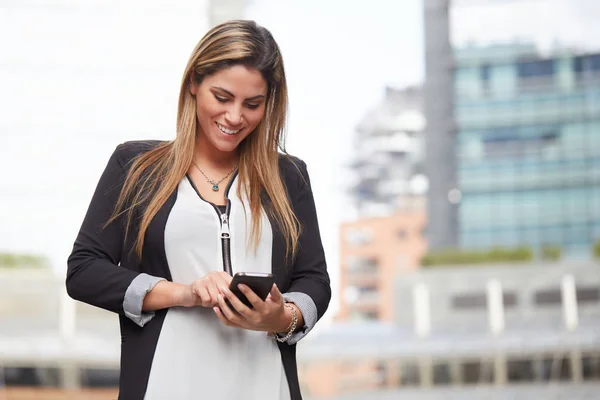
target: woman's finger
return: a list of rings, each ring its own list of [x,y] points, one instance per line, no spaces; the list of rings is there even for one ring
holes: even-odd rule
[[[222,312],[218,306],[214,306],[213,309],[219,320],[225,325],[230,326],[234,326],[234,324],[225,317]]]
[[[254,310],[252,310],[243,303],[241,301],[236,295],[227,288],[224,287],[220,289],[223,295],[229,302],[233,308],[236,312],[244,317],[244,318],[249,319],[253,317]]]
[[[211,297],[205,285],[195,284],[197,285],[194,285],[193,293],[198,297],[202,306],[206,307],[210,306],[210,302]]]
[[[273,284],[273,285],[270,292],[270,296],[273,302],[280,303],[284,301],[282,293],[279,290],[276,284]]]
[[[247,286],[243,284],[239,284],[238,286],[239,290],[243,293],[252,305],[254,309],[255,310],[260,313],[264,312],[264,307],[265,305],[263,300],[257,295],[256,295],[254,291]]]
[[[209,284],[207,288],[207,290],[210,295],[210,304],[206,306],[208,306],[212,307],[218,304],[218,300],[219,292],[217,285]]]
[[[239,321],[240,318],[228,305],[225,301],[225,299],[220,293],[218,296],[218,302],[221,313],[223,314],[226,319],[237,324],[239,324],[240,320]]]

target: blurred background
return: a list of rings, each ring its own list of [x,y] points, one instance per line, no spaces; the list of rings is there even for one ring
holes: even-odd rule
[[[287,150],[308,163],[334,292],[330,309],[315,330],[299,344],[299,373],[304,396],[309,399],[600,399],[600,23],[600,3],[596,0],[179,0],[0,0],[0,399],[116,399],[120,340],[116,315],[69,300],[64,289],[65,263],[99,177],[116,145],[131,139],[173,139],[178,91],[185,63],[194,45],[211,26],[228,19],[252,18],[271,31],[283,51],[290,93]]]

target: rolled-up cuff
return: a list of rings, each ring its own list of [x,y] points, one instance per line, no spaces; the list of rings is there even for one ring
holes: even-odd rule
[[[304,293],[298,292],[292,292],[288,293],[284,293],[283,296],[285,301],[294,303],[300,311],[304,320],[304,326],[298,331],[293,334],[287,341],[288,344],[294,344],[307,335],[317,322],[317,309],[315,304],[311,297]]]
[[[140,327],[142,327],[153,318],[155,314],[154,311],[142,311],[143,303],[146,294],[151,291],[158,282],[165,280],[164,278],[155,277],[141,272],[131,283],[127,289],[124,297],[123,308],[125,315]]]

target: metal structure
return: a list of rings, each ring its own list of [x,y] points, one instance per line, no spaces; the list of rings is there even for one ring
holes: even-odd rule
[[[425,171],[429,181],[428,200],[427,204],[428,218],[427,236],[429,248],[433,250],[456,247],[458,243],[458,198],[456,173],[454,108],[453,89],[453,60],[450,39],[450,23],[449,18],[450,0],[424,0],[425,83],[425,118],[427,122],[425,133]]]

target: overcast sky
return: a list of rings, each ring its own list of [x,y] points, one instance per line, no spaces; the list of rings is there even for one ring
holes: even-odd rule
[[[117,144],[131,139],[173,138],[177,98],[182,71],[193,46],[207,30],[206,1],[118,0],[30,0],[14,1],[0,0],[0,134],[3,142],[0,148],[0,250],[34,252],[49,256],[57,272],[64,273],[67,258],[93,190],[111,152]],[[353,129],[358,121],[381,100],[386,84],[400,87],[420,82],[423,75],[421,0],[381,0],[359,1],[337,0],[250,0],[245,15],[270,29],[283,51],[290,92],[288,150],[307,161],[313,184],[324,241],[333,280],[337,286],[339,223],[354,216],[343,194],[344,166],[352,155]],[[599,39],[598,1],[547,0],[510,2],[509,8],[466,6],[453,13],[453,41],[458,44],[532,37],[544,46],[553,43],[557,36],[567,42],[594,47]],[[466,0],[466,4],[476,4],[477,0]]]

